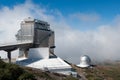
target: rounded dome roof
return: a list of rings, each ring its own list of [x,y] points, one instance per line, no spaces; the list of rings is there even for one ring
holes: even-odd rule
[[[90,56],[84,55],[80,57],[80,64],[77,66],[82,67],[86,67],[90,66],[91,62],[91,59],[88,57]]]
[[[92,60],[88,57],[90,56],[84,55],[80,57],[80,63],[82,61],[86,61],[90,63],[91,61]]]

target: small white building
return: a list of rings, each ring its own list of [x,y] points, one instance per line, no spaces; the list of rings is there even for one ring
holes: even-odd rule
[[[83,68],[90,67],[91,65],[91,60],[89,56],[85,55],[84,55],[80,57],[80,64],[76,66]]]

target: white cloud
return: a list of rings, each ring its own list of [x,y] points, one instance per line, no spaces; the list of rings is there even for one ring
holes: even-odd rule
[[[74,19],[77,19],[81,21],[90,22],[95,22],[99,20],[100,18],[100,16],[98,14],[94,13],[86,13],[88,14],[84,13],[73,13],[75,14],[71,14],[70,17]]]
[[[34,4],[30,2],[25,2],[27,3],[16,5],[12,8],[6,7],[1,8],[0,11],[0,38],[1,36],[0,43],[15,41],[15,37],[14,36],[19,28],[20,28],[20,22],[25,18],[30,16],[31,17],[40,19],[49,22],[51,26],[51,28],[55,30],[55,32],[56,38],[55,36],[56,41],[56,45],[55,54],[56,54],[62,58],[74,63],[79,63],[79,57],[86,54],[89,55],[92,59],[97,60],[101,60],[112,59],[112,60],[120,58],[119,51],[120,53],[120,43],[119,45],[120,38],[119,33],[120,35],[120,27],[118,24],[117,27],[116,27],[109,25],[107,25],[99,26],[98,29],[92,31],[86,30],[88,31],[83,31],[74,29],[74,27],[69,25],[66,21],[66,19],[59,11],[55,10],[49,10],[45,8],[42,8],[38,5]],[[99,16],[95,15],[96,16],[90,14],[90,15],[87,16],[83,14],[80,14],[81,18],[81,20],[90,21],[95,21],[99,19]],[[49,12],[49,11],[51,11],[50,15]],[[1,53],[0,55],[2,55]]]
[[[120,58],[119,54],[120,50],[120,45],[119,43],[120,39],[119,32],[120,34],[120,29],[119,29],[116,27],[107,26],[105,25],[106,26],[101,26],[95,31],[89,31],[83,32],[76,30],[71,29],[71,30],[62,31],[60,32],[64,34],[59,35],[59,38],[57,38],[58,43],[59,41],[57,48],[58,46],[56,53],[58,50],[60,56],[65,55],[67,55],[62,57],[69,59],[68,60],[72,62],[79,63],[79,58],[81,55],[85,55],[85,54],[89,55],[92,59],[101,61],[108,60],[115,60]]]

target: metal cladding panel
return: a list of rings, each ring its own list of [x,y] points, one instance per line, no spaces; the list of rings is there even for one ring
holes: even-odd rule
[[[25,23],[21,24],[21,40],[25,41],[26,40],[33,41],[34,31],[34,23]]]
[[[35,29],[34,43],[34,44],[39,46],[40,47],[48,47],[49,45],[49,38],[51,31],[42,30],[38,29]]]

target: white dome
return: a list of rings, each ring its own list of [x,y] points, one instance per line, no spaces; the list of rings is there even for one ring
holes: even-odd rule
[[[83,56],[81,56],[80,59],[80,64],[77,66],[82,67],[89,67],[91,63],[91,58],[90,60],[89,56],[85,55]]]

